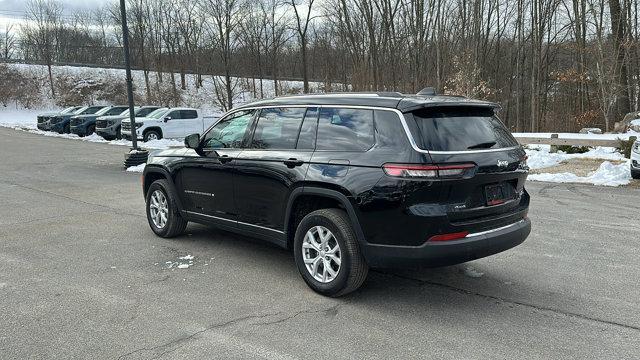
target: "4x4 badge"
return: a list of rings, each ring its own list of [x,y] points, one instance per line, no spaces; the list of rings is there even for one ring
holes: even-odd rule
[[[501,168],[505,168],[508,167],[509,164],[508,161],[502,160],[498,160],[497,165],[497,166]]]

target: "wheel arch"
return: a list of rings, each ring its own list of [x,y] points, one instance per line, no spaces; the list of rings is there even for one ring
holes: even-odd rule
[[[288,248],[292,248],[297,223],[303,218],[297,218],[296,209],[299,201],[306,197],[310,197],[318,199],[323,199],[328,202],[320,204],[336,204],[339,206],[328,206],[340,208],[346,211],[359,243],[365,243],[365,238],[357,215],[353,205],[346,195],[336,190],[318,187],[313,187],[305,186],[293,190],[289,197],[286,210],[285,227],[285,234]]]
[[[173,178],[168,170],[162,167],[155,165],[147,165],[143,173],[142,179],[143,191],[143,195],[146,200],[147,193],[149,188],[153,182],[163,179],[167,181],[172,190],[176,195],[175,199],[179,210],[181,211],[184,209],[181,200],[181,198],[174,183]]]
[[[158,132],[161,138],[164,138],[163,133],[161,127],[157,126],[152,126],[145,129],[144,128],[143,134],[143,138],[148,132],[152,131],[154,131]]]

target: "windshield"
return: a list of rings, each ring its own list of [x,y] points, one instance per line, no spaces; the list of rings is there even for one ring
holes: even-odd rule
[[[129,117],[130,112],[128,108],[117,116],[122,116]],[[139,108],[138,107],[134,107],[134,114],[137,114],[139,112]]]
[[[88,115],[95,114],[98,112],[102,111],[106,108],[99,106],[95,106],[97,107],[89,107],[85,110],[79,114],[85,115]]]
[[[78,109],[74,112],[72,113],[75,115],[79,115],[84,113],[88,108],[89,107],[82,107]]]
[[[112,108],[106,107],[96,112],[95,111],[95,115],[103,115],[107,113]]]
[[[162,117],[166,112],[166,111],[170,109],[166,108],[161,108],[154,111],[146,116],[148,118],[158,119]]]
[[[59,113],[61,114],[65,114],[72,113],[75,108],[76,110],[76,107],[69,107],[64,109]]]
[[[503,124],[495,115],[493,109],[466,107],[457,108],[436,108],[422,109],[413,113],[418,134],[414,134],[415,140],[422,140],[424,150],[441,151],[465,151],[489,149],[497,149],[518,146],[519,144]]]

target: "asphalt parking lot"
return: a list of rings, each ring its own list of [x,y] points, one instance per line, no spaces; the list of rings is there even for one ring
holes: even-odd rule
[[[222,359],[373,358],[436,358],[440,359],[507,358],[563,358],[616,359],[640,357],[640,198],[638,189],[530,183],[532,234],[524,244],[505,253],[459,266],[419,271],[372,272],[361,290],[342,299],[326,299],[309,290],[298,274],[291,254],[269,245],[199,225],[190,225],[186,236],[171,240],[156,238],[146,223],[139,175],[122,172],[123,147],[46,137],[0,127],[0,359],[47,358],[141,359],[218,358]]]

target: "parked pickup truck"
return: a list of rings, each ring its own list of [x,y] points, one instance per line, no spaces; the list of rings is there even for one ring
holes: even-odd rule
[[[86,115],[93,114],[105,108],[104,106],[90,106],[86,107],[82,107],[75,112],[63,114],[58,115],[50,118],[50,131],[54,131],[60,133],[70,133],[70,119],[75,116],[82,115]]]
[[[119,139],[121,138],[121,125],[122,121],[129,121],[129,112],[128,110],[118,115],[112,116],[101,116],[96,119],[96,126],[95,130],[97,134],[108,140]],[[145,106],[141,107],[134,107],[134,113],[135,117],[144,117],[148,115],[159,108],[158,106]]]
[[[81,115],[75,116],[71,118],[70,127],[71,132],[80,136],[84,136],[92,134],[95,132],[96,124],[96,118],[103,116],[110,116],[119,115],[128,110],[128,106],[110,106],[102,109],[94,114]]]
[[[83,107],[77,106],[72,106],[74,107],[69,107],[62,110],[58,112],[53,112],[41,114],[37,115],[37,129],[47,131],[51,130],[51,119],[59,115],[72,114]]]
[[[145,117],[137,117],[135,120],[135,136],[143,141],[156,140],[164,138],[177,139],[184,139],[186,135],[195,133],[202,134],[216,119],[212,117],[203,117],[200,110],[192,108],[160,108]],[[132,137],[130,122],[124,121],[121,128],[122,137],[126,139],[131,139]]]

